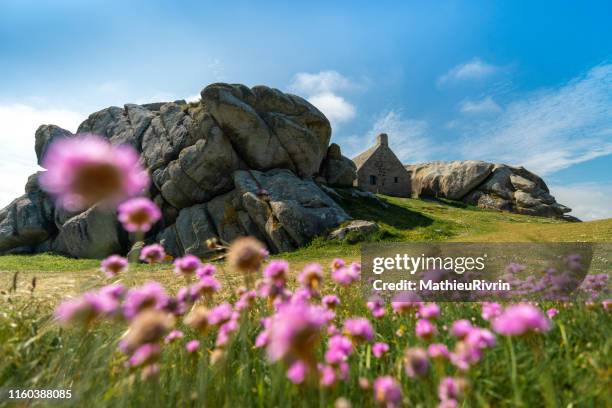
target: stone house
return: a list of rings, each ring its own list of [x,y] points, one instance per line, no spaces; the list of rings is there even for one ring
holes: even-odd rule
[[[403,165],[388,145],[388,135],[384,133],[377,136],[377,144],[352,159],[357,168],[357,177],[353,185],[363,190],[392,196],[403,197],[410,197],[410,175]]]

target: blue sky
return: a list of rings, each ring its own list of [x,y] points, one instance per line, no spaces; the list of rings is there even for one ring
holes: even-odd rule
[[[0,178],[0,206],[21,192],[27,175],[36,170],[33,132],[40,123],[55,123],[74,131],[87,114],[111,105],[195,97],[206,84],[219,81],[269,85],[302,95],[321,109],[333,121],[333,138],[350,157],[366,147],[379,131],[388,131],[393,148],[405,163],[430,160],[478,159],[524,165],[545,178],[559,202],[574,208],[577,215],[586,219],[612,217],[612,4],[608,2],[449,1],[431,2],[270,2],[264,2],[72,1],[3,0],[0,4]]]

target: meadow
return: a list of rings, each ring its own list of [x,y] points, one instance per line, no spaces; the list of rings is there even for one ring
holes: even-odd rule
[[[508,242],[574,241],[612,242],[612,220],[579,223],[486,211],[458,203],[394,198],[354,199],[343,193],[342,205],[354,218],[375,220],[382,228],[368,237],[349,235],[341,243],[317,239],[301,250],[271,257],[259,270],[245,273],[226,261],[215,262],[215,277],[222,287],[215,295],[194,301],[189,307],[205,306],[210,309],[227,301],[237,313],[225,343],[218,345],[222,325],[211,325],[205,333],[178,316],[174,328],[182,331],[184,337],[162,343],[161,353],[154,364],[130,364],[130,355],[120,351],[120,339],[130,323],[117,318],[94,318],[86,324],[65,327],[57,323],[53,313],[61,300],[117,282],[132,288],[154,279],[173,297],[187,282],[174,274],[172,264],[131,264],[129,271],[109,279],[99,271],[99,260],[73,260],[54,255],[0,256],[0,406],[110,406],[115,407],[202,406],[217,407],[318,406],[432,406],[495,407],[506,406],[595,407],[612,405],[612,351],[610,306],[601,302],[542,303],[535,306],[546,322],[546,330],[527,330],[519,335],[505,335],[493,328],[493,320],[481,303],[441,303],[436,306],[407,305],[406,310],[395,310],[389,305],[367,305],[358,282],[342,283],[332,276],[332,260],[342,258],[348,264],[360,261],[360,242],[431,241]],[[272,295],[249,297],[245,307],[245,292],[236,293],[239,287],[255,288],[255,280],[264,278],[261,271],[282,258],[289,262],[284,286],[293,292],[287,299],[308,295],[312,304],[318,306],[325,295],[336,295],[340,301],[323,323],[313,324],[312,341],[295,351],[301,360],[287,352],[276,359],[275,342],[261,344],[262,319],[275,314]],[[9,399],[9,390],[71,390],[71,399]],[[329,339],[341,335],[351,341],[340,362],[330,363],[328,352],[335,347]],[[470,343],[470,335],[458,333],[454,323],[465,319],[478,344],[472,344],[468,361],[457,359]],[[297,279],[308,264],[316,262],[322,265],[322,275],[313,287],[310,279]],[[347,328],[346,318],[365,317],[372,325],[373,335]],[[453,356],[427,353],[431,344],[445,345]],[[327,383],[312,368],[323,361],[329,369]],[[199,340],[199,347],[185,348],[191,340]],[[385,343],[389,349],[381,354],[377,343]],[[429,332],[423,331],[421,319],[430,323]],[[301,373],[294,363],[306,360]],[[508,305],[499,305],[498,315]],[[375,382],[382,376],[388,382]]]

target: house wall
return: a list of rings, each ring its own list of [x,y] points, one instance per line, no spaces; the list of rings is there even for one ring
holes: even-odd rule
[[[408,172],[389,147],[385,145],[379,145],[377,149],[367,161],[358,170],[355,185],[363,190],[392,196],[403,197],[410,197],[410,177]],[[376,185],[370,185],[370,176],[377,176]],[[394,181],[397,176],[397,182]]]

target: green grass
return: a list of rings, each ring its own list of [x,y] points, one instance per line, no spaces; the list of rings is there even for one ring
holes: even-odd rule
[[[426,346],[426,342],[414,335],[414,317],[388,314],[374,323],[378,341],[388,342],[392,350],[382,360],[374,359],[368,346],[360,346],[350,358],[350,378],[330,390],[312,386],[296,387],[286,380],[284,365],[267,363],[264,351],[252,347],[260,318],[270,313],[265,301],[259,299],[228,348],[226,358],[215,366],[210,363],[210,353],[214,347],[215,332],[203,337],[186,330],[188,337],[201,339],[203,345],[197,356],[187,356],[181,343],[164,348],[159,378],[143,382],[138,373],[124,367],[125,358],[117,349],[118,339],[125,330],[123,322],[102,322],[86,330],[59,328],[52,319],[52,311],[61,298],[104,285],[106,281],[97,270],[99,261],[70,259],[54,255],[43,254],[31,256],[0,256],[0,406],[60,406],[121,407],[204,406],[213,407],[272,406],[332,406],[339,397],[347,398],[355,407],[373,405],[372,391],[359,388],[359,377],[372,380],[378,375],[392,375],[401,382],[405,405],[430,407],[438,404],[436,386],[442,376],[451,375],[466,377],[470,385],[463,407],[541,406],[612,407],[612,341],[610,337],[610,313],[597,304],[591,307],[580,304],[555,304],[561,312],[555,317],[552,330],[545,334],[513,339],[511,345],[500,335],[496,346],[484,352],[483,359],[466,373],[460,373],[448,363],[434,366],[426,377],[418,380],[407,378],[401,367],[403,353],[407,346]],[[612,242],[612,220],[578,223],[487,211],[459,204],[383,197],[386,207],[373,200],[355,200],[343,194],[342,206],[355,218],[373,220],[380,224],[380,231],[368,237],[350,237],[341,243],[317,239],[305,248],[278,256],[291,261],[292,277],[308,262],[320,262],[326,266],[335,256],[358,261],[361,241],[457,241],[488,242],[587,241]],[[440,332],[435,340],[451,347],[456,343],[446,329],[457,318],[466,318],[483,327],[489,326],[480,316],[479,305],[468,303],[442,303],[442,316],[437,325]],[[335,321],[338,325],[348,316],[370,316],[359,287],[343,289],[328,282],[322,289],[323,294],[336,293],[343,299]],[[173,293],[184,283],[173,275],[169,264],[152,267],[137,265],[122,280],[127,286],[154,279],[160,281]],[[74,397],[69,401],[8,401],[7,390],[16,389],[71,389]],[[243,283],[242,277],[219,263],[218,276],[224,288],[218,299],[235,300],[234,289]],[[516,361],[514,383],[511,349]],[[324,349],[319,345],[317,352],[321,358]],[[552,304],[542,304],[543,310]],[[11,289],[15,279],[16,291]]]

